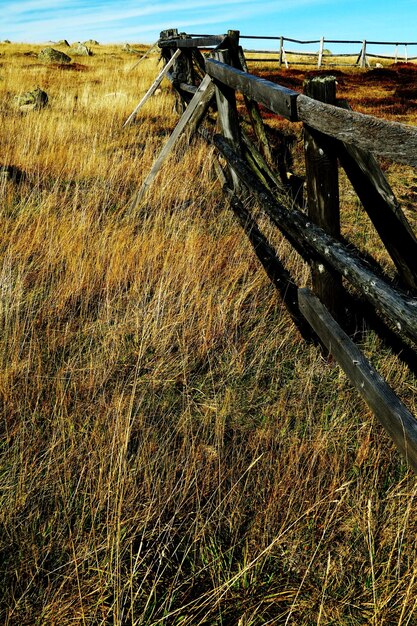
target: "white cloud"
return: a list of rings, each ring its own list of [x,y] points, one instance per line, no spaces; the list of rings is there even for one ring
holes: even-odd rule
[[[69,4],[63,0],[26,0],[18,3],[6,2],[3,11],[3,33],[7,38],[36,41],[63,38],[79,38],[89,36],[107,41],[120,41],[132,38],[138,40],[145,35],[153,40],[157,38],[160,30],[169,27],[187,28],[207,30],[206,26],[218,25],[219,32],[228,28],[239,28],[239,21],[261,15],[269,16],[269,22],[274,14],[295,10],[300,7],[326,3],[331,0],[292,0],[290,5],[287,0],[266,1],[260,4],[250,0],[195,0],[191,3],[179,0],[160,2],[144,1],[139,6],[136,1],[129,0],[122,5],[104,0],[92,0],[87,4],[82,0],[74,0]],[[160,16],[160,20],[151,19]]]

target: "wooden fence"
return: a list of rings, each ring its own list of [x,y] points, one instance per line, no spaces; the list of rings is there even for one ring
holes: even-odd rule
[[[252,50],[244,49],[247,62],[267,62],[278,63],[280,68],[283,64],[287,68],[291,65],[310,65],[318,68],[335,66],[339,67],[344,66],[348,67],[357,66],[364,68],[371,66],[370,59],[383,60],[406,63],[417,59],[417,56],[409,55],[409,49],[417,46],[417,42],[403,42],[385,41],[329,39],[323,38],[311,40],[303,40],[280,36],[240,35],[240,39],[255,41],[267,41],[276,42],[276,49]],[[325,46],[348,46],[358,46],[357,51],[349,52],[333,53]],[[289,49],[287,43],[291,45],[306,46],[317,46],[314,51],[297,50]],[[374,48],[383,47],[385,51],[380,54],[368,51],[370,47]],[[250,57],[246,55],[255,53],[258,55],[267,54],[268,57],[263,56]],[[386,48],[391,48],[394,53],[390,55],[386,53]],[[191,37],[201,37],[198,35],[191,35]],[[305,58],[300,60],[300,56]]]
[[[219,179],[234,211],[267,274],[280,292],[292,318],[305,339],[314,336],[331,353],[378,418],[412,468],[417,472],[417,421],[362,354],[343,329],[346,307],[359,311],[364,307],[387,341],[396,345],[416,363],[417,325],[417,239],[375,157],[381,156],[392,161],[417,167],[417,128],[383,120],[351,111],[348,104],[337,100],[335,78],[319,76],[306,82],[303,94],[248,73],[238,31],[231,31],[225,36],[188,36],[173,30],[162,33],[159,45],[166,63],[166,72],[185,108],[178,124],[132,203],[131,211],[138,206],[177,140],[186,129],[189,136],[199,129],[200,135],[213,144],[229,166],[224,170],[216,163]],[[340,236],[340,222],[338,172],[339,164],[344,169],[396,268],[396,281],[388,280],[372,262]],[[306,182],[306,212],[296,207],[299,197],[294,192],[284,163],[275,163],[269,143],[270,130],[264,123],[259,105],[291,122],[303,124]],[[248,208],[248,197],[257,204],[311,267],[312,289],[299,288]],[[236,102],[236,92],[243,98],[255,140],[251,140],[243,130]],[[217,128],[213,129],[205,117],[209,108],[217,110]],[[348,282],[356,294],[354,301],[345,286]],[[201,48],[213,48],[208,58],[202,55]]]

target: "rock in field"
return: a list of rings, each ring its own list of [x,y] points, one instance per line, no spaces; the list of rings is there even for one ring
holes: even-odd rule
[[[44,48],[39,54],[38,57],[41,61],[44,61],[50,63],[70,63],[71,59],[68,55],[51,47]]]
[[[130,46],[130,44],[126,43],[122,48],[123,51],[130,54],[139,54],[140,52],[140,51]]]
[[[16,106],[22,111],[27,112],[29,111],[40,110],[46,106],[48,102],[48,96],[46,92],[39,88],[37,88],[32,91],[29,91],[15,97]]]
[[[74,56],[92,56],[92,52],[86,45],[79,43],[81,42],[77,42],[71,45],[70,53]]]
[[[60,40],[55,44],[61,46],[69,47],[69,44],[67,40],[65,39],[61,40]]]
[[[100,45],[98,41],[91,39],[88,40],[83,42],[84,45],[87,46],[96,45]]]

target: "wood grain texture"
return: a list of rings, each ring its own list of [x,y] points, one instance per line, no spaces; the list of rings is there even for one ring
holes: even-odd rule
[[[403,213],[388,182],[377,161],[370,152],[345,143],[338,142],[336,146],[340,162],[347,174],[364,208],[374,225],[396,267],[404,285],[409,289],[417,291],[417,239],[411,227]],[[340,103],[344,108],[349,107],[347,103],[343,101]]]
[[[382,311],[398,331],[406,335],[417,344],[417,297],[412,298],[390,285],[372,271],[368,265],[347,246],[336,240],[310,221],[306,215],[294,208],[289,210],[282,204],[262,185],[243,160],[231,148],[228,142],[220,135],[214,135],[213,142],[225,157],[243,182],[257,197],[262,207],[276,226],[285,234],[292,244],[305,257],[307,253],[313,258],[320,258],[325,266],[332,268],[343,276],[378,310]]]
[[[215,36],[188,38],[175,38],[163,40],[160,40],[158,45],[162,48],[166,47],[179,48],[203,48],[208,47],[217,46],[223,42],[225,38],[225,35],[213,35]]]
[[[307,211],[311,220],[334,238],[340,239],[340,218],[339,199],[338,164],[337,157],[332,140],[327,136],[304,125],[304,150],[306,170],[307,198]],[[340,318],[343,302],[342,278],[322,266],[322,262],[318,263],[313,261],[311,265],[312,287],[314,292],[336,318]],[[336,102],[336,79],[331,76],[318,76],[304,81],[305,94],[318,100],[332,104]]]
[[[263,121],[260,111],[258,102],[244,95],[244,99],[253,130],[259,142],[261,152],[266,161],[271,165],[273,160],[270,146]],[[247,73],[248,69],[244,53],[241,46],[237,46],[233,52],[235,53],[233,66]]]
[[[245,154],[249,153],[256,165],[257,170],[266,182],[267,186],[270,190],[276,189],[285,194],[287,190],[280,178],[271,168],[264,158],[260,153],[256,147],[251,141],[245,132],[241,130],[242,141],[245,149]]]
[[[390,122],[368,115],[357,112],[347,111],[333,105],[318,102],[300,93],[296,101],[298,118],[313,128],[325,134],[375,154],[389,159],[396,162],[417,166],[417,127],[409,126],[395,122]]]
[[[343,110],[336,106],[319,102],[309,97],[266,80],[227,66],[209,58],[206,63],[207,72],[214,78],[262,104],[272,111],[292,121],[302,121],[320,132],[394,161],[417,167],[417,128],[395,122],[391,122],[357,112]]]
[[[400,452],[416,473],[417,471],[417,420],[399,399],[383,378],[378,373],[333,318],[317,297],[309,289],[300,289],[298,293],[299,307],[301,312],[341,367],[392,439]]]
[[[154,163],[140,190],[131,202],[130,211],[134,210],[147,191],[169,154],[184,131],[188,127],[189,134],[194,132],[203,118],[214,95],[214,85],[209,76],[206,76],[199,87],[167,142],[162,149],[158,157]]]
[[[221,82],[215,81],[215,88],[218,116],[218,122],[223,135],[229,142],[237,154],[241,154],[241,142],[240,123],[238,117],[236,101],[235,90],[229,86]],[[228,49],[216,50],[213,54],[215,59],[223,65],[229,65],[232,60],[232,54]],[[230,173],[234,190],[237,191],[241,190],[240,180],[231,168]]]
[[[300,94],[294,91],[224,64],[214,59],[208,59],[206,62],[207,73],[219,82],[223,83],[265,106],[270,110],[292,121],[297,121],[296,100]]]

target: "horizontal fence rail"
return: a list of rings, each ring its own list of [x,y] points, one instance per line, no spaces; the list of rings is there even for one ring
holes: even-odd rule
[[[417,46],[417,42],[360,40],[336,39],[329,39],[325,38],[305,40],[282,36],[240,35],[240,39],[264,41],[276,41],[280,43],[278,49],[266,50],[245,50],[245,52],[260,54],[277,55],[266,58],[246,58],[251,62],[278,62],[279,66],[285,64],[286,68],[290,65],[313,65],[321,68],[325,59],[330,60],[334,58],[357,58],[354,63],[340,64],[348,67],[353,66],[370,67],[369,58],[408,62],[417,59],[417,56],[409,56],[408,47]],[[170,41],[161,39],[159,44],[161,48],[166,47],[177,48],[206,48],[217,47],[224,42],[226,35],[191,34],[186,36],[171,37]],[[325,49],[325,44],[338,45],[361,45],[360,50],[355,52],[332,53]],[[304,45],[319,45],[319,50],[306,52],[287,49],[285,43]],[[394,54],[390,55],[384,52],[380,54],[368,52],[367,46],[374,46],[395,47]],[[317,61],[295,61],[290,58],[295,56],[308,58],[317,57]],[[400,56],[398,48],[404,48],[404,54]]]
[[[325,134],[392,160],[417,167],[417,127],[408,126],[356,112],[343,110],[339,107],[319,102],[300,93],[247,73],[209,58],[206,63],[207,72],[213,78],[221,82],[266,106],[271,111],[291,121],[302,121]]]
[[[281,36],[272,36],[240,35],[240,39],[252,40],[256,40],[260,41],[264,40],[279,41],[279,50],[252,50],[246,51],[251,53],[277,55],[277,58],[248,58],[247,61],[278,62],[280,66],[284,63],[287,67],[290,65],[316,65],[320,68],[322,66],[324,59],[341,58],[356,58],[356,62],[349,64],[345,66],[355,66],[370,67],[369,58],[378,59],[390,60],[395,62],[400,61],[406,62],[416,60],[417,56],[411,56],[407,53],[409,47],[417,46],[417,42],[391,41],[356,40],[338,39],[328,39],[323,37],[319,39],[308,40],[304,40]],[[350,52],[332,53],[324,49],[326,44],[335,45],[359,45],[362,47],[356,52]],[[315,51],[306,52],[287,49],[285,45],[287,42],[291,44],[306,45],[319,45],[319,49]],[[394,48],[394,53],[390,56],[385,50],[381,54],[375,53],[371,53],[367,50],[369,46],[381,46]],[[290,60],[292,56],[303,57],[317,57],[317,61],[313,62],[299,62]],[[403,54],[399,55],[399,48],[404,48]]]

